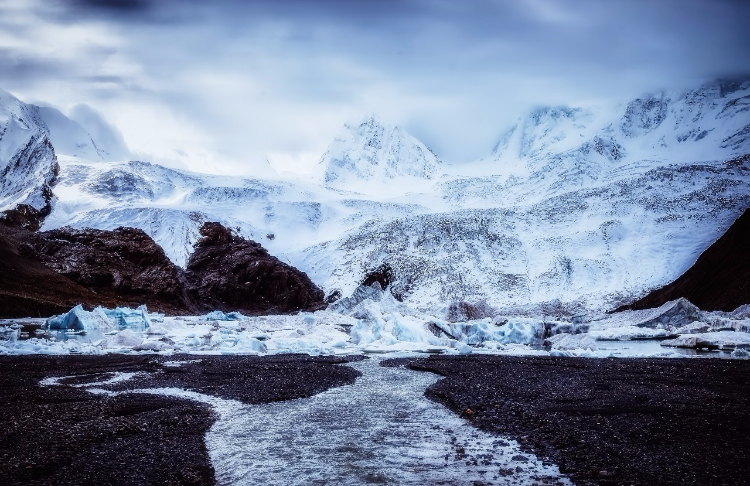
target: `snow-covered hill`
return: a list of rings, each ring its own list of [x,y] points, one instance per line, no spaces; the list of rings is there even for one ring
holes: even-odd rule
[[[426,186],[425,182],[433,179],[440,174],[441,162],[429,148],[400,127],[383,124],[378,117],[371,115],[359,123],[345,125],[321,158],[314,173],[315,180],[325,186],[344,190],[371,193],[402,193]]]
[[[59,170],[56,153],[79,157],[96,161],[108,161],[127,157],[128,153],[121,136],[105,123],[95,111],[80,105],[75,112],[94,129],[99,137],[97,141],[77,122],[72,120],[56,109],[23,103],[6,91],[0,90],[0,211],[12,209],[22,204],[42,213],[49,211],[53,195],[51,187],[55,182]]]
[[[263,244],[273,254],[304,271],[327,292],[337,289],[349,295],[368,273],[386,263],[394,270],[393,291],[415,307],[443,307],[456,300],[486,300],[493,306],[523,306],[558,300],[570,307],[610,308],[676,278],[750,206],[750,107],[750,80],[711,83],[686,93],[657,93],[611,107],[560,107],[535,109],[508,131],[488,158],[447,167],[424,145],[399,127],[388,126],[371,117],[345,127],[320,160],[314,181],[286,181],[225,177],[177,171],[145,162],[104,163],[56,148],[60,169],[53,191],[57,198],[44,230],[66,225],[112,229],[122,225],[135,226],[149,233],[177,264],[184,265],[204,221],[216,220]],[[10,144],[0,140],[0,162],[7,160]]]
[[[20,205],[24,205],[40,213],[49,212],[52,195],[50,187],[54,182],[58,171],[58,167],[54,149],[49,139],[49,132],[38,107],[21,102],[7,92],[0,90],[0,211],[14,209]]]

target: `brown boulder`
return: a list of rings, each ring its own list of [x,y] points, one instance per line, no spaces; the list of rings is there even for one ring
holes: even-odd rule
[[[324,304],[324,294],[309,278],[306,274],[270,255],[260,244],[237,236],[220,224],[208,222],[200,230],[202,236],[188,262],[186,274],[192,300],[212,308],[225,311],[236,310],[250,314],[265,313],[284,313],[322,308]]]
[[[153,239],[140,229],[120,227],[113,231],[63,228],[31,235],[21,250],[26,256],[34,258],[56,272],[99,294],[109,296],[128,305],[146,304],[154,310],[183,313],[197,308],[186,300],[181,269],[172,263]]]

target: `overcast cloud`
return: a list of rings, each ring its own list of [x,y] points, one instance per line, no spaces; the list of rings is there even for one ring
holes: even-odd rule
[[[249,174],[263,172],[267,157],[275,168],[302,171],[313,166],[343,123],[375,111],[385,120],[404,126],[448,161],[468,161],[487,154],[502,131],[528,107],[543,104],[572,104],[626,100],[647,91],[690,87],[713,78],[743,74],[750,70],[750,2],[719,0],[536,0],[514,1],[480,0],[461,2],[450,0],[269,0],[265,1],[133,0],[24,1],[0,0],[0,86],[28,102],[47,102],[67,112],[79,103],[94,107],[121,130],[131,150],[141,158],[202,171]]]

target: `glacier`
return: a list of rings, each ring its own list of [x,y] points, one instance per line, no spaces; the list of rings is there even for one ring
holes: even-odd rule
[[[266,247],[272,254],[307,273],[327,293],[351,294],[369,273],[386,264],[392,269],[391,293],[416,310],[441,315],[451,303],[485,301],[495,307],[521,311],[554,307],[566,315],[614,308],[678,277],[750,204],[750,79],[712,82],[683,93],[659,92],[613,106],[533,108],[502,136],[490,155],[474,162],[445,164],[427,146],[399,127],[386,124],[373,115],[343,127],[310,176],[283,179],[239,178],[176,170],[143,161],[111,160],[110,154],[122,155],[123,149],[93,139],[76,121],[70,131],[84,146],[77,150],[55,141],[55,127],[70,125],[4,93],[2,109],[7,133],[0,141],[0,162],[22,155],[30,139],[49,148],[34,172],[3,179],[0,210],[25,201],[44,207],[42,195],[47,197],[51,211],[42,224],[44,230],[65,226],[107,229],[133,225],[149,234],[176,264],[184,266],[205,221],[217,221]]]

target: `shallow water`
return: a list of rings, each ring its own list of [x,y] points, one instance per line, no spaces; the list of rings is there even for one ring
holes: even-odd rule
[[[706,351],[693,349],[679,348],[661,346],[661,340],[652,340],[609,341],[597,341],[597,346],[600,351],[610,351],[614,357],[638,357],[646,355],[657,355],[661,353],[677,353],[686,357],[695,357],[716,358],[731,359],[731,352],[721,351],[717,350],[713,351]]]
[[[520,451],[517,443],[484,433],[474,428],[442,406],[426,399],[423,395],[425,388],[440,378],[435,375],[398,368],[382,368],[376,358],[350,365],[364,373],[353,385],[338,387],[309,398],[261,405],[245,406],[231,411],[226,409],[207,435],[207,446],[220,484],[325,484],[340,485],[381,484],[571,484],[567,479],[561,477],[557,467]]]
[[[423,395],[425,388],[439,379],[438,375],[399,368],[379,367],[380,359],[374,358],[347,365],[364,373],[354,384],[330,389],[313,397],[258,405],[248,405],[235,401],[176,388],[150,388],[116,392],[98,387],[137,378],[138,373],[104,373],[98,381],[67,386],[86,387],[92,393],[115,395],[123,393],[146,393],[172,396],[207,403],[219,417],[206,435],[206,445],[219,485],[354,485],[377,484],[420,485],[472,485],[487,484],[522,485],[568,485],[573,484],[560,474],[557,466],[521,451],[516,442],[479,431],[441,405],[428,400]],[[44,386],[66,385],[65,381],[76,377],[53,377],[41,381]]]

